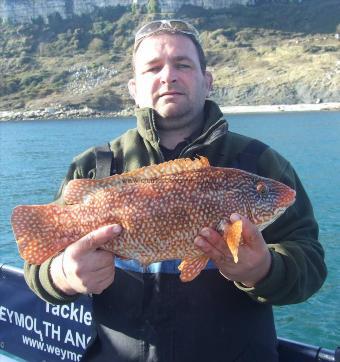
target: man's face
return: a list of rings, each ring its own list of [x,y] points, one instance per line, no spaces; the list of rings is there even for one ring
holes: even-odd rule
[[[139,108],[150,107],[157,111],[160,116],[164,118],[194,118],[202,112],[204,106],[205,100],[209,93],[212,81],[211,74],[208,72],[202,73],[196,48],[192,41],[188,37],[178,34],[168,34],[164,33],[153,36],[147,38],[142,41],[135,55],[135,78],[129,81],[129,90]]]

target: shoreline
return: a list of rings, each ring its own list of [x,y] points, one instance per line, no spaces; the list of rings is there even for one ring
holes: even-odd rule
[[[66,107],[58,106],[56,107],[48,107],[40,109],[33,110],[15,111],[0,111],[0,122],[17,121],[46,120],[56,120],[75,119],[102,118],[129,117],[135,115],[132,108],[119,111],[113,111],[109,112],[99,111],[94,110],[86,106],[80,109],[71,109]]]
[[[327,102],[329,103],[305,104],[294,104],[266,105],[244,106],[230,106],[220,107],[222,112],[225,114],[231,114],[254,113],[270,113],[293,112],[302,112],[325,111],[340,111],[340,102]]]
[[[42,109],[21,111],[0,111],[0,122],[14,121],[35,120],[56,119],[54,120],[63,119],[96,118],[130,117],[135,115],[132,108],[116,112],[104,112],[92,110],[91,108],[87,107],[80,109],[67,109],[60,106],[56,108],[51,107]],[[340,111],[340,102],[326,102],[328,103],[306,104],[291,104],[269,105],[255,105],[233,106],[221,106],[220,109],[225,114],[277,113],[286,112],[304,112],[327,111]]]

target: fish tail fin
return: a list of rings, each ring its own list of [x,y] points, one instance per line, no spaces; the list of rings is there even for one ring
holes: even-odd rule
[[[198,255],[200,256],[192,257],[188,257],[184,259],[178,267],[179,270],[181,271],[180,278],[182,282],[187,282],[191,281],[198,276],[200,272],[204,269],[209,260],[208,256],[202,255]]]
[[[242,220],[237,220],[237,221],[233,223],[224,229],[223,237],[233,257],[235,263],[239,262],[238,261],[238,251],[242,238]]]
[[[19,253],[23,259],[32,264],[40,264],[64,248],[71,243],[66,237],[62,237],[60,232],[61,228],[61,222],[60,218],[61,214],[65,214],[66,210],[58,205],[49,204],[51,205],[34,205],[30,206],[22,205],[14,208],[11,219],[13,231],[17,242]],[[68,217],[64,218],[71,222]]]

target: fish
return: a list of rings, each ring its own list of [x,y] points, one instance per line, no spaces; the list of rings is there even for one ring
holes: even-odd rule
[[[117,223],[123,227],[119,236],[104,244],[101,248],[125,259],[135,259],[145,266],[155,262],[176,259],[182,260],[179,266],[181,281],[188,282],[196,278],[205,267],[209,259],[193,242],[195,238],[204,227],[212,227],[219,231],[229,248],[236,264],[238,260],[238,250],[242,240],[242,221],[230,222],[230,214],[237,213],[247,217],[261,231],[284,213],[286,209],[294,203],[296,194],[294,190],[283,183],[235,168],[213,167],[205,156],[192,159],[179,159],[149,166],[101,179],[77,179],[69,181],[63,193],[64,205],[55,204],[37,205],[20,205],[14,208],[11,219],[13,231],[21,257],[30,264],[41,264],[90,232],[106,225]]]

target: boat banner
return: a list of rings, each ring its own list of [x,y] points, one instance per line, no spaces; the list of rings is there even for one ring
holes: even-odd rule
[[[41,300],[32,293],[25,282],[22,270],[0,265],[0,355],[2,350],[28,361],[38,362],[43,361],[79,361],[91,337],[92,329],[91,302],[89,297],[81,297],[77,302],[66,305],[51,305]]]

